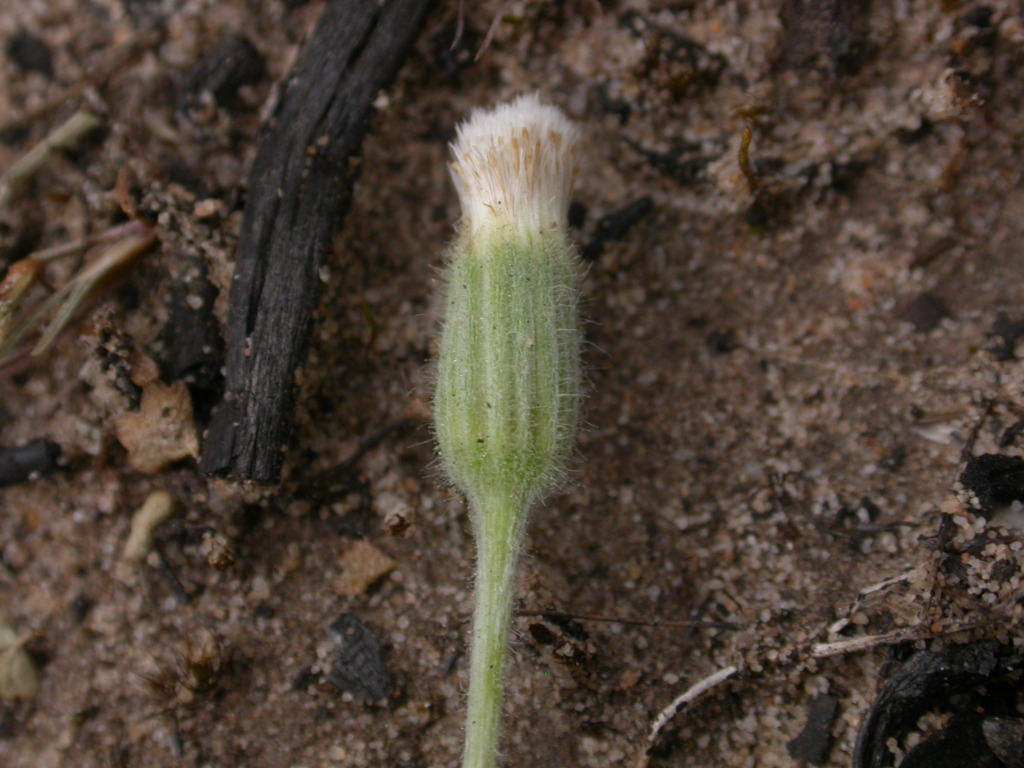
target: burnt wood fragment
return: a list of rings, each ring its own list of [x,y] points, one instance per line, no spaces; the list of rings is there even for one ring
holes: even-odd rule
[[[998,340],[998,343],[993,351],[997,360],[1002,363],[1015,359],[1015,350],[1017,342],[1024,334],[1024,319],[1011,320],[1006,313],[1000,312],[987,335]]]
[[[1004,764],[999,760],[986,743],[982,730],[983,718],[979,714],[973,712],[954,715],[946,726],[912,748],[899,764],[899,768],[1005,768]]]
[[[222,107],[235,95],[241,86],[257,82],[264,75],[264,61],[262,56],[248,39],[240,35],[231,34],[224,37],[212,52],[198,62],[189,77],[182,99],[181,107],[187,111],[200,109],[212,102]]]
[[[47,45],[41,40],[25,30],[21,30],[13,35],[6,46],[6,54],[23,73],[38,72],[50,78],[53,74],[53,64],[52,55]]]
[[[903,312],[903,319],[912,324],[917,333],[928,333],[938,328],[942,321],[952,315],[945,302],[933,293],[925,292],[920,294],[907,305]]]
[[[0,449],[0,488],[11,486],[51,474],[60,469],[61,450],[58,445],[44,438],[40,438],[18,446]]]
[[[285,446],[294,420],[294,375],[305,354],[318,287],[318,272],[329,248],[331,235],[348,210],[358,166],[350,161],[362,144],[377,93],[391,83],[419,31],[432,0],[332,0],[327,3],[301,59],[288,78],[276,110],[265,127],[251,174],[231,296],[227,329],[226,392],[213,417],[199,466],[206,473],[267,483],[278,482]]]
[[[780,11],[782,34],[780,48],[784,65],[796,69],[821,68],[833,75],[856,72],[863,54],[864,43],[862,30],[870,5],[870,0],[783,0]]]
[[[197,406],[201,406],[219,390],[222,380],[221,371],[224,361],[224,344],[214,312],[218,291],[208,278],[205,263],[199,258],[186,259],[172,286],[169,310],[169,320],[162,333],[165,349],[162,360],[165,379],[169,382],[181,379],[188,385]]]
[[[1024,430],[1024,419],[1020,419],[1005,429],[998,440],[998,448],[1005,448],[1011,445]]]
[[[930,651],[918,651],[893,675],[880,693],[864,718],[856,744],[852,764],[853,768],[884,768],[892,762],[888,743],[890,738],[900,739],[923,713],[942,704],[955,694],[968,692],[987,681],[999,667],[998,643],[981,641],[969,645],[952,647],[942,654]]]
[[[839,709],[840,700],[831,694],[825,693],[816,697],[810,704],[806,724],[800,733],[786,744],[787,751],[792,758],[817,766],[823,766],[827,762],[833,741],[831,729]]]
[[[350,614],[342,614],[327,629],[341,640],[333,654],[333,666],[326,679],[343,691],[364,699],[375,701],[388,697],[393,689],[392,682],[383,662],[381,645],[371,630],[356,617]]]
[[[982,723],[982,732],[987,745],[1005,768],[1024,768],[1024,719],[1017,717],[988,717]]]
[[[968,462],[959,479],[964,488],[976,496],[980,511],[984,516],[988,517],[999,508],[1010,505],[1015,501],[1024,501],[1024,461],[1020,457],[998,454],[985,454],[974,458]]]
[[[606,215],[599,220],[592,238],[582,249],[580,255],[583,260],[589,262],[596,261],[603,251],[604,245],[609,242],[622,240],[627,235],[631,228],[646,216],[653,208],[653,201],[649,195],[645,195],[621,208]]]

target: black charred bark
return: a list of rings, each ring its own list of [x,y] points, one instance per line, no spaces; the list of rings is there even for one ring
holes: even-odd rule
[[[420,30],[432,0],[329,0],[300,60],[286,82],[279,105],[265,127],[252,170],[231,295],[227,329],[226,394],[214,413],[199,465],[205,473],[267,483],[277,482],[294,417],[294,374],[305,355],[313,308],[317,299],[318,271],[329,248],[331,235],[349,209],[357,166],[349,161],[360,150],[377,93],[392,82]]]

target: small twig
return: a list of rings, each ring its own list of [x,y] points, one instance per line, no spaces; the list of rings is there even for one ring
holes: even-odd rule
[[[170,739],[175,758],[182,760],[185,756],[184,741],[182,737],[179,721],[176,710],[172,707],[168,713],[168,719],[170,723]]]
[[[762,106],[745,106],[736,110],[735,114],[743,119],[745,124],[738,152],[738,166],[747,184],[750,194],[757,198],[761,190],[759,178],[749,155],[749,150],[752,142],[754,128],[759,128],[761,118],[767,114],[768,110]]]
[[[4,356],[6,352],[17,344],[40,323],[53,304],[67,296],[61,311],[67,310],[70,317],[90,294],[93,288],[105,279],[111,271],[103,263],[108,257],[113,259],[114,273],[129,264],[134,252],[130,250],[123,258],[118,255],[118,241],[133,241],[150,231],[132,221],[112,228],[102,233],[70,243],[34,252],[11,265],[0,284],[0,368],[4,368],[15,359],[20,359],[23,355]],[[63,288],[56,292],[19,324],[15,324],[15,314],[30,291],[38,282],[50,288],[43,274],[45,264],[84,251],[93,246],[108,242],[115,243],[104,256],[82,270]],[[51,329],[59,333],[64,326],[51,325]]]
[[[850,624],[850,616],[857,612],[866,598],[871,595],[895,584],[906,582],[909,578],[914,569],[912,568],[899,575],[889,577],[861,590],[855,599],[846,616],[838,620],[828,627],[827,631],[830,636],[837,634]]]
[[[662,729],[686,706],[723,683],[738,675],[746,668],[742,665],[731,665],[720,669],[700,680],[678,696],[656,716],[648,732],[646,743],[636,759],[635,768],[647,768],[651,751]],[[816,644],[811,647],[809,654],[811,658],[825,658],[833,656],[864,651],[884,646],[897,644],[911,640],[920,639],[922,633],[912,630],[903,630],[887,634],[854,638],[842,641]],[[791,655],[787,654],[782,657],[787,658]]]
[[[734,665],[723,668],[700,680],[674,699],[668,706],[660,712],[651,725],[645,747],[639,754],[635,764],[637,768],[646,768],[649,763],[649,753],[655,742],[661,730],[681,709],[717,686],[733,677],[741,671],[741,667]]]
[[[92,261],[88,263],[64,285],[34,309],[17,327],[11,326],[11,332],[0,337],[0,358],[8,350],[12,349],[37,328],[51,312],[54,316],[48,323],[40,339],[32,350],[32,355],[37,356],[44,353],[70,323],[84,303],[97,295],[98,289],[127,270],[137,258],[156,242],[155,234],[149,228],[133,223],[119,231],[120,237]],[[8,361],[1,360],[0,367]]]
[[[36,174],[54,152],[74,145],[84,136],[101,126],[103,122],[101,118],[87,111],[78,111],[64,123],[49,134],[11,166],[0,178],[0,207],[4,207],[19,186]]]
[[[156,235],[150,230],[142,229],[113,244],[93,262],[87,265],[39,308],[44,316],[52,307],[60,305],[56,315],[47,326],[42,336],[31,353],[35,356],[42,355],[65,329],[84,302],[95,295],[96,289],[106,282],[122,274],[136,259],[156,242]]]
[[[33,252],[27,257],[45,264],[75,254],[80,254],[88,249],[97,245],[113,242],[130,235],[138,233],[140,225],[133,221],[116,225],[102,232],[74,241],[65,244],[53,246]]]
[[[809,653],[811,658],[824,658],[900,644],[904,642],[938,636],[930,633],[923,633],[917,628],[910,628],[879,635],[870,635],[845,639],[839,641],[818,643],[811,646]]]

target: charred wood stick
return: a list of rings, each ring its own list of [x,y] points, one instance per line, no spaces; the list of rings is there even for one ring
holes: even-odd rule
[[[391,83],[420,29],[431,0],[329,0],[301,59],[289,77],[279,104],[265,127],[252,170],[231,295],[227,327],[226,394],[214,413],[199,466],[205,473],[269,483],[279,481],[284,449],[294,420],[294,370],[304,358],[318,286],[318,271],[329,248],[331,236],[350,206],[352,188],[358,167],[350,161],[360,148],[378,91]]]

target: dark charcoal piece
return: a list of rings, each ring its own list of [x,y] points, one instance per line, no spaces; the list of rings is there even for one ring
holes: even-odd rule
[[[1017,342],[1024,333],[1024,319],[1011,321],[1006,313],[1000,312],[997,316],[992,328],[987,335],[990,337],[999,339],[1000,343],[994,351],[997,360],[1004,362],[1015,359],[1015,347]]]
[[[821,694],[814,699],[810,705],[806,724],[799,735],[787,743],[787,751],[794,759],[801,760],[815,766],[822,766],[827,762],[832,743],[831,728],[839,708],[839,699],[829,694]]]
[[[298,674],[294,679],[292,683],[292,690],[301,691],[315,684],[319,681],[319,676],[308,668]]]
[[[988,746],[982,733],[982,718],[975,712],[954,716],[947,726],[913,748],[900,764],[900,768],[1005,768],[1000,761]]]
[[[568,615],[551,612],[542,614],[543,618],[561,630],[568,636],[580,641],[585,641],[589,639],[589,635],[581,624],[575,619]]]
[[[42,438],[11,448],[0,448],[0,488],[18,484],[52,474],[60,468],[61,449],[58,445],[44,438]]]
[[[21,30],[13,35],[6,46],[7,55],[23,73],[34,71],[49,77],[53,75],[53,65],[51,52],[45,43],[25,30]]]
[[[360,149],[378,92],[391,83],[421,28],[431,0],[330,0],[323,10],[302,57],[289,76],[279,102],[262,135],[250,177],[227,322],[226,392],[213,417],[199,465],[204,473],[268,483],[277,483],[294,418],[295,370],[304,358],[319,286],[318,273],[329,250],[330,238],[348,211],[358,165],[349,161]]]
[[[585,224],[588,211],[585,205],[577,201],[570,202],[568,213],[568,221],[570,228],[577,230],[581,230]]]
[[[863,0],[783,0],[780,14],[783,31],[780,47],[784,64],[794,68],[805,68],[809,66],[819,66],[834,74],[842,70],[853,71],[857,70],[859,41],[858,29],[860,17],[864,15],[868,3]]]
[[[1003,558],[994,563],[991,569],[990,580],[995,583],[1005,583],[1018,574],[1018,568],[1017,563],[1007,558]]]
[[[697,181],[704,169],[718,157],[693,154],[701,150],[700,144],[682,144],[665,153],[647,149],[628,138],[624,136],[625,143],[645,157],[650,166],[662,174],[684,185],[688,185]]]
[[[80,594],[73,599],[69,605],[69,612],[73,622],[77,625],[83,622],[94,605],[93,600],[86,595]]]
[[[621,98],[613,98],[610,94],[610,89],[607,83],[596,86],[593,92],[596,99],[600,107],[604,112],[618,116],[619,120],[619,124],[623,126],[627,124],[632,112],[632,108],[626,100]]]
[[[986,5],[977,5],[972,8],[963,15],[963,23],[980,28],[978,29],[991,27],[994,13],[993,9]]]
[[[921,294],[909,303],[903,313],[904,319],[912,324],[915,331],[922,333],[930,332],[939,326],[942,320],[950,316],[950,312],[942,300],[930,292],[926,292]]]
[[[542,646],[548,646],[553,645],[557,642],[558,638],[553,632],[542,623],[538,622],[529,625],[528,630],[534,642]]]
[[[222,380],[221,369],[224,359],[224,344],[213,309],[219,291],[208,281],[206,267],[201,259],[189,260],[172,286],[170,306],[170,318],[162,334],[165,347],[163,366],[168,381],[184,380],[199,399],[218,390]]]
[[[6,704],[0,708],[0,739],[8,739],[13,737],[17,732],[18,721],[15,716],[13,708]]]
[[[459,32],[457,22],[451,21],[440,29],[431,40],[431,52],[434,64],[451,83],[459,83],[462,71],[473,64],[479,41],[479,34],[467,25],[464,26],[457,41],[456,36]]]
[[[744,221],[745,225],[753,229],[759,229],[768,224],[770,218],[770,214],[761,200],[755,200],[746,211],[744,215]]]
[[[900,144],[908,145],[916,143],[928,137],[933,132],[934,124],[922,116],[916,128],[902,127],[898,128],[893,132]]]
[[[650,196],[645,195],[623,207],[606,215],[599,220],[592,238],[583,248],[581,252],[581,258],[585,261],[595,261],[600,255],[606,242],[622,240],[632,227],[647,215],[653,208],[653,202]]]
[[[262,56],[249,40],[242,36],[232,34],[224,37],[214,50],[196,65],[188,79],[182,99],[182,107],[188,110],[202,108],[208,99],[223,107],[235,94],[242,85],[258,82],[264,73],[264,61]]]
[[[1010,504],[1014,501],[1024,501],[1024,460],[1018,457],[995,454],[986,454],[970,460],[960,477],[961,484],[977,496],[982,513],[990,513],[998,507]]]
[[[986,744],[1005,766],[1005,768],[1024,768],[1024,719],[1016,717],[989,717],[982,722],[982,731]]]
[[[969,645],[950,648],[945,655],[929,651],[922,651],[915,654],[895,673],[878,696],[864,719],[856,744],[852,764],[853,768],[886,768],[892,757],[887,745],[888,738],[899,738],[926,711],[944,702],[954,694],[969,691],[987,680],[996,669],[998,644],[994,642],[980,642]]]
[[[1024,418],[1006,428],[998,440],[998,448],[1005,448],[1012,444],[1024,430]]]
[[[388,697],[392,690],[392,683],[383,662],[380,644],[369,628],[356,617],[350,614],[342,614],[328,629],[342,639],[334,654],[334,664],[326,679],[342,690],[362,698],[375,701]]]
[[[722,331],[710,331],[705,337],[705,344],[711,353],[717,355],[728,354],[739,347],[739,342],[734,331],[730,329]]]

